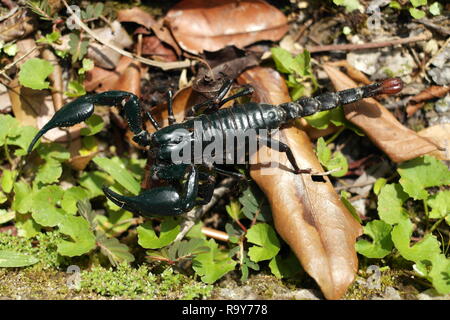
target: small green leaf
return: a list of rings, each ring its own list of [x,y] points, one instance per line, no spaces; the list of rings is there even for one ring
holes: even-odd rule
[[[99,216],[101,215],[96,216],[96,220],[98,223],[98,227],[108,236],[113,237],[118,235],[126,231],[132,224],[130,220],[133,218],[133,213],[123,210],[118,211],[109,211],[108,216]]]
[[[63,162],[70,159],[70,153],[66,148],[59,144],[52,143],[50,144],[40,144],[38,148],[36,148],[40,156],[44,159],[49,160],[49,159],[58,161],[59,162]]]
[[[428,274],[428,276],[437,292],[443,295],[446,295],[450,293],[450,259],[446,258],[443,254],[433,256],[430,260],[432,265],[431,270]]]
[[[273,47],[275,48],[271,48],[272,57],[275,63],[276,67],[277,70],[283,73],[292,73],[293,66],[295,63],[294,59],[289,51],[279,47]]]
[[[88,127],[86,128],[82,128],[80,132],[82,136],[91,136],[96,134],[101,131],[104,127],[104,123],[102,118],[99,116],[95,114],[92,115],[92,116],[88,118],[85,122],[86,123]]]
[[[67,90],[64,94],[69,97],[77,97],[82,96],[86,94],[86,90],[83,84],[77,81],[69,81],[68,88],[68,92]]]
[[[376,180],[373,186],[374,193],[378,196],[382,188],[386,185],[387,181],[385,178],[380,178]]]
[[[130,249],[125,244],[121,243],[118,239],[114,238],[107,238],[105,234],[100,234],[96,240],[99,247],[102,253],[107,256],[110,262],[113,266],[117,266],[123,262],[130,263],[135,260],[134,256],[130,253]]]
[[[81,68],[78,70],[78,74],[83,74],[87,72],[88,71],[92,70],[94,67],[94,61],[90,59],[84,58],[82,61],[82,68]]]
[[[14,211],[8,211],[4,209],[0,209],[0,225],[10,221],[15,218],[16,215]]]
[[[14,199],[12,207],[13,209],[14,210],[20,213],[24,214],[30,211],[32,203],[31,190],[30,186],[25,182],[23,181],[19,181],[14,184]]]
[[[3,146],[6,142],[7,137],[13,133],[19,125],[19,123],[16,118],[11,117],[13,116],[8,115],[4,115],[0,114],[0,146]]]
[[[238,220],[242,218],[243,216],[242,212],[241,211],[241,206],[239,202],[235,200],[232,200],[229,205],[226,205],[226,210],[227,212],[233,220]]]
[[[358,213],[354,207],[348,199],[351,194],[345,191],[341,191],[340,197],[341,195],[341,200],[345,206],[349,211],[355,219],[359,223],[361,224],[362,222],[361,218],[360,218]]]
[[[22,267],[32,265],[38,262],[40,261],[35,257],[20,253],[9,250],[0,250],[0,267]]]
[[[53,183],[58,181],[62,173],[62,168],[61,163],[55,160],[51,159],[49,159],[49,160],[39,167],[38,171],[35,178],[35,182],[40,182],[44,184],[48,184]]]
[[[339,170],[330,174],[336,177],[340,177],[346,174],[348,170],[348,163],[344,155],[339,151],[331,154],[331,150],[327,147],[323,137],[320,137],[317,142],[317,147],[316,152],[319,159],[322,165],[328,170],[334,170],[338,169]]]
[[[348,35],[351,34],[352,30],[350,27],[346,26],[345,25],[342,31],[342,32],[344,35]]]
[[[3,51],[8,55],[12,57],[16,55],[18,51],[18,49],[17,44],[13,43],[8,43],[10,44],[6,44],[3,48]]]
[[[42,228],[42,226],[35,222],[33,218],[29,215],[17,215],[15,221],[15,226],[17,227],[18,231],[17,233],[19,237],[23,237],[29,239],[39,234]]]
[[[255,262],[272,259],[275,255],[276,256],[280,249],[280,243],[274,230],[271,226],[265,223],[258,223],[251,227],[248,231],[246,235],[248,242],[258,245],[257,246],[253,246],[249,249],[248,254],[251,260]]]
[[[151,221],[145,223],[137,228],[138,236],[138,242],[143,248],[150,249],[155,249],[164,247],[168,245],[173,242],[180,231],[180,226],[179,222],[175,219],[171,217],[167,217],[161,224],[160,229],[160,233],[158,237],[153,228]]]
[[[426,13],[424,11],[414,8],[410,8],[409,11],[412,17],[416,19],[421,19],[425,17]]]
[[[132,194],[137,195],[140,190],[140,185],[138,181],[130,174],[125,166],[118,158],[112,159],[99,157],[95,157],[93,160],[101,169],[105,171],[109,174],[121,185],[126,189],[130,191]]]
[[[390,8],[392,8],[400,10],[401,8],[401,6],[399,2],[395,1],[391,1],[389,5]]]
[[[88,197],[88,192],[84,188],[77,186],[65,190],[61,203],[61,207],[68,213],[72,214],[76,214],[78,210],[77,203],[78,201],[87,199]]]
[[[37,58],[31,58],[26,61],[21,67],[19,74],[19,81],[21,85],[37,90],[45,89],[49,88],[49,82],[44,80],[53,72],[54,68],[53,65],[49,62],[45,60]]]
[[[448,185],[450,184],[450,172],[445,164],[433,157],[429,156],[424,156],[403,163],[399,166],[398,171],[401,177],[400,182],[405,192],[409,194],[409,196],[417,200],[422,200],[427,199],[429,195],[425,188],[437,186]]]
[[[76,216],[66,215],[59,224],[59,228],[60,232],[70,237],[72,241],[62,240],[58,243],[57,248],[58,253],[62,255],[72,257],[81,255],[87,253],[96,247],[96,238],[92,232],[89,223],[82,217]]]
[[[20,147],[24,153],[25,154],[19,154],[16,149],[15,155],[25,155],[29,145],[34,137],[37,133],[39,129],[29,126],[20,126],[22,127],[17,127],[15,128],[10,132],[6,142],[9,145],[14,145]]]
[[[440,15],[443,9],[443,6],[438,2],[434,2],[429,8],[430,13],[435,16]]]
[[[4,169],[0,180],[0,184],[3,191],[3,192],[8,193],[10,193],[11,192],[14,185],[14,182],[17,175],[17,171],[15,170],[11,171],[13,170]]]
[[[429,214],[429,218],[434,219],[438,219],[442,217],[447,217],[445,216],[450,215],[450,190],[444,190],[440,192],[439,192],[431,197],[431,198],[427,200],[427,204],[432,208],[432,210]]]
[[[106,173],[98,171],[94,171],[92,172],[84,172],[81,176],[78,183],[90,192],[89,198],[94,198],[98,196],[103,195],[102,186],[110,184],[113,182],[111,178]]]
[[[385,222],[391,225],[404,221],[409,221],[408,215],[406,211],[402,206],[405,200],[408,199],[408,195],[405,193],[399,184],[387,184],[382,188],[378,197],[378,212],[381,219]]]
[[[368,223],[364,228],[364,233],[372,238],[372,242],[365,240],[358,240],[356,244],[356,248],[357,252],[369,258],[376,258],[380,259],[386,256],[392,251],[393,245],[390,234],[392,226],[380,220],[375,220]]]
[[[301,266],[296,256],[291,251],[288,257],[284,259],[279,255],[276,256],[270,261],[269,266],[273,275],[279,279],[292,277],[300,271],[301,271]]]
[[[415,8],[421,6],[427,5],[427,0],[410,0],[411,3]]]
[[[69,52],[72,56],[72,63],[74,63],[78,60],[81,60],[87,52],[87,49],[89,42],[87,39],[80,40],[80,38],[77,34],[73,32],[69,34],[69,48],[70,46]]]
[[[221,278],[222,276],[231,271],[234,270],[237,263],[233,259],[229,258],[227,253],[222,251],[218,248],[218,244],[212,239],[211,239],[204,244],[211,249],[207,252],[199,254],[193,259],[193,268],[196,273],[201,276],[201,280],[206,283],[212,283]]]
[[[412,246],[410,246],[410,241],[413,230],[413,226],[410,220],[402,221],[395,226],[394,227],[391,233],[391,237],[393,242],[395,246],[403,257],[408,260],[416,262],[423,260],[432,258],[435,254],[440,254],[440,244],[436,237],[430,234],[426,235],[422,240],[416,243]]]
[[[61,35],[59,31],[54,31],[54,32],[47,34],[43,37],[40,38],[35,42],[39,43],[43,43],[52,44],[56,42],[60,39]]]

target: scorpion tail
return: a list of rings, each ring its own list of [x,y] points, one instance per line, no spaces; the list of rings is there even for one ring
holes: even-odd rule
[[[401,91],[403,87],[403,81],[399,78],[391,78],[365,86],[335,92],[329,92],[313,97],[308,97],[302,98],[294,102],[285,103],[280,105],[287,113],[287,120],[311,115],[318,112],[332,109],[342,105],[353,103],[359,100],[381,94],[395,94]]]

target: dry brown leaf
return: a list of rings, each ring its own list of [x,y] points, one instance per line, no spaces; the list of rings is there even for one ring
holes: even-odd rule
[[[308,274],[316,280],[327,299],[339,299],[353,281],[357,270],[357,258],[355,248],[355,240],[362,232],[362,228],[343,205],[328,178],[323,182],[313,181],[311,175],[296,175],[285,169],[289,166],[286,155],[264,148],[260,149],[257,155],[259,165],[251,165],[251,176],[261,188],[268,198],[271,206],[276,229],[280,235],[290,246]],[[241,81],[248,81],[255,89],[254,101],[264,103],[279,104],[287,101],[288,95],[287,87],[283,83],[281,76],[273,69],[257,67],[243,73]],[[299,165],[302,169],[310,168],[317,172],[324,172],[313,150],[312,145],[307,135],[301,130],[295,127],[289,127],[281,130],[280,135],[281,140],[290,146]],[[274,159],[278,159],[279,168],[269,168],[265,165]],[[261,80],[254,83],[255,78]]]
[[[441,124],[432,126],[428,128],[422,130],[417,133],[422,137],[426,137],[431,140],[443,147],[443,149],[434,151],[429,154],[441,160],[446,160],[450,161],[450,124]]]
[[[122,56],[115,70],[111,71],[99,67],[95,67],[91,70],[86,73],[86,78],[84,82],[84,85],[87,91],[102,92],[112,90],[114,89],[121,76],[125,71],[129,65],[133,63],[133,59],[123,56]]]
[[[165,62],[173,61],[177,61],[177,57],[173,49],[169,46],[163,43],[160,39],[155,36],[143,36],[142,51],[142,55],[150,55],[155,59],[159,61],[167,61]]]
[[[119,90],[133,93],[134,94],[139,97],[141,96],[141,74],[140,65],[135,63],[130,63],[127,67],[122,73],[113,88],[113,90]]]
[[[123,9],[118,11],[117,14],[117,21],[122,22],[133,22],[144,26],[148,29],[150,29],[156,22],[152,15],[148,13],[137,7],[133,7],[135,8],[127,9]]]
[[[406,108],[406,110],[408,117],[412,116],[416,112],[423,107],[425,101],[432,99],[444,97],[450,90],[450,86],[430,86],[416,95],[411,98],[410,102]]]
[[[218,0],[205,1],[201,0],[185,0],[176,4],[167,14],[165,19],[168,23],[173,35],[181,48],[195,54],[203,53],[203,50],[216,51],[226,46],[231,45],[242,47],[258,41],[267,40],[278,41],[288,31],[287,19],[281,11],[261,0],[244,0],[240,1]]]
[[[33,24],[33,18],[31,14],[24,8],[19,8],[14,14],[5,20],[0,23],[0,40],[7,42],[23,37],[33,32],[35,28]]]
[[[415,132],[402,125],[389,111],[373,98],[368,98],[357,102],[344,106],[344,112],[347,119],[362,129],[372,142],[385,153],[386,153],[391,160],[397,163],[412,159],[439,149],[439,145],[427,138],[422,137]],[[343,90],[358,86],[352,80],[336,68],[325,64],[324,68],[333,83],[336,90]]]
[[[118,64],[121,59],[122,55],[118,52],[102,44],[92,41],[91,41],[88,48],[87,54],[86,56],[94,61],[95,66],[101,67],[107,69],[114,69]],[[132,39],[118,21],[114,21],[109,27],[101,28],[93,30],[98,37],[121,49],[131,46],[133,43]]]
[[[181,49],[176,41],[173,37],[171,32],[170,31],[164,24],[164,20],[160,19],[152,26],[152,30],[159,39],[170,46],[175,52],[177,56],[181,56]]]

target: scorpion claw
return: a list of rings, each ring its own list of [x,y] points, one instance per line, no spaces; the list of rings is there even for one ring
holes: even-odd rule
[[[136,196],[127,196],[121,195],[113,191],[106,187],[102,188],[107,198],[119,207],[136,214],[149,217],[157,215],[166,216],[171,216],[180,214],[184,211],[180,207],[178,202],[179,200],[179,194],[173,187],[169,186],[170,187],[162,187],[146,190],[142,193]]]
[[[41,137],[47,132],[52,129],[59,127],[69,127],[81,122],[89,118],[92,114],[94,110],[94,106],[89,96],[84,96],[73,101],[67,104],[62,108],[56,112],[49,122],[39,131],[33,139],[28,148],[27,153],[30,154],[34,146],[39,139]]]

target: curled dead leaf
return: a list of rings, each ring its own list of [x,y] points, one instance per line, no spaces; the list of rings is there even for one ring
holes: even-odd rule
[[[137,7],[133,7],[135,8],[127,9],[123,9],[118,11],[117,14],[117,21],[122,22],[133,22],[144,26],[148,29],[150,29],[156,22],[152,15],[148,13]]]
[[[441,147],[431,140],[418,134],[402,125],[388,110],[373,98],[369,98],[344,106],[345,117],[354,124],[361,128],[373,143],[384,152],[393,161],[398,163],[415,158],[428,153],[437,151]],[[333,83],[336,90],[343,90],[358,86],[350,78],[337,69],[325,63],[324,68]]]
[[[428,128],[422,130],[418,132],[419,135],[427,138],[442,146],[442,149],[440,150],[433,151],[429,154],[441,160],[445,160],[450,161],[450,124],[438,124],[440,125],[435,125]]]
[[[251,175],[270,201],[276,230],[292,249],[308,274],[316,280],[327,299],[339,299],[345,292],[349,285],[353,282],[358,266],[355,245],[356,238],[362,233],[362,228],[345,207],[326,176],[323,181],[314,181],[311,175],[304,174],[298,175],[291,173],[286,155],[264,147],[257,152],[258,164],[251,165]],[[255,89],[254,101],[262,103],[280,104],[287,101],[289,97],[287,89],[278,73],[272,69],[257,67],[245,72],[239,79],[243,82],[250,83]],[[316,172],[324,172],[313,150],[312,145],[307,135],[297,127],[293,126],[280,130],[280,140],[289,145],[293,152],[296,160],[303,169],[310,168]],[[275,169],[268,166],[275,158],[278,165]]]
[[[411,97],[410,102],[406,108],[406,110],[408,117],[412,116],[414,113],[423,107],[425,101],[432,99],[444,97],[450,90],[450,86],[430,86],[415,96]]]
[[[287,19],[281,11],[261,0],[246,0],[240,1],[218,0],[207,1],[199,0],[183,0],[170,9],[165,18],[169,25],[173,35],[179,45],[182,49],[195,54],[201,53],[205,50],[216,51],[228,45],[234,45],[238,47],[242,47],[258,41],[267,40],[278,41],[288,31]]]

